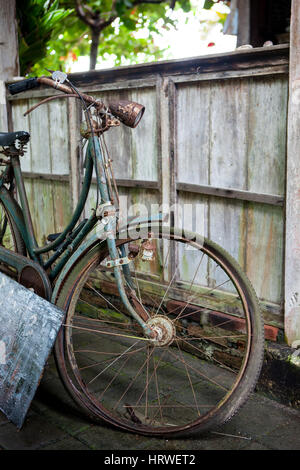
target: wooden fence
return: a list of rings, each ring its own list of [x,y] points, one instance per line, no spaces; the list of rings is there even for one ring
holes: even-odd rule
[[[140,65],[72,75],[70,80],[82,90],[104,100],[126,98],[145,104],[146,112],[139,126],[133,130],[123,127],[110,130],[105,137],[122,195],[128,195],[131,204],[142,201],[147,207],[151,204],[180,204],[187,203],[200,205],[204,219],[194,223],[194,229],[204,229],[206,235],[227,249],[239,262],[250,278],[262,303],[266,323],[283,328],[284,246],[284,216],[288,79],[288,46],[276,46],[183,60]],[[23,117],[24,112],[41,99],[57,93],[51,89],[43,88],[8,97],[11,106],[10,123],[13,130],[29,130],[32,136],[28,153],[22,160],[22,168],[26,175],[26,185],[39,242],[45,241],[46,234],[60,231],[69,218],[80,188],[82,169],[79,134],[80,114],[74,99],[52,101],[38,108],[27,117]],[[86,207],[87,216],[95,198],[93,193]]]

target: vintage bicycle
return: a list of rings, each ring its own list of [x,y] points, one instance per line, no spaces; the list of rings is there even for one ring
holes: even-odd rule
[[[41,247],[37,245],[19,161],[31,136],[25,131],[0,133],[0,145],[2,149],[0,185],[0,270],[64,310],[65,318],[56,341],[54,351],[58,370],[65,387],[82,411],[97,422],[103,420],[124,430],[151,436],[178,437],[208,430],[229,420],[246,400],[255,387],[262,365],[264,343],[263,324],[258,301],[250,282],[235,260],[213,241],[181,228],[169,227],[162,214],[136,217],[123,225],[118,205],[118,191],[104,137],[105,132],[121,123],[132,128],[137,126],[144,113],[144,106],[133,102],[104,103],[80,92],[63,72],[54,72],[51,77],[32,78],[8,85],[12,94],[43,85],[63,92],[47,98],[39,103],[65,96],[81,100],[86,123],[81,130],[82,138],[86,139],[85,170],[81,193],[73,215],[62,233],[49,235],[47,244]],[[97,175],[97,201],[88,220],[81,218],[92,181],[93,168]]]

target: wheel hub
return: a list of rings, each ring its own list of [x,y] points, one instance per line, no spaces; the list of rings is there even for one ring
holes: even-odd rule
[[[160,315],[156,315],[147,321],[147,325],[151,330],[154,334],[150,339],[152,343],[156,346],[164,346],[172,343],[176,333],[175,327],[171,320],[164,316]]]

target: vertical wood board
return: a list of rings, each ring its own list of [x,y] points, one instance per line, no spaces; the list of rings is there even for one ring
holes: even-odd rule
[[[290,43],[290,65],[289,88],[288,131],[287,156],[287,191],[286,198],[285,267],[285,331],[288,343],[291,345],[294,341],[298,341],[300,337],[300,222],[300,174],[299,153],[300,105],[300,4],[298,0],[292,0]]]
[[[177,87],[177,114],[176,118],[177,127],[176,131],[177,135],[177,158],[178,178],[180,182],[184,182],[196,184],[209,184],[209,170],[210,128],[210,82],[193,85],[185,85]]]
[[[29,117],[24,115],[28,108],[28,100],[19,100],[12,104],[12,113],[13,131],[26,131],[31,134],[29,119]],[[32,171],[31,156],[31,141],[27,145],[27,150],[24,156],[20,160],[22,172],[23,171],[29,172]]]
[[[247,189],[254,192],[284,195],[285,189],[286,143],[287,111],[287,97],[288,88],[286,78],[273,78],[255,79],[249,80],[249,109],[248,132],[248,162]]]

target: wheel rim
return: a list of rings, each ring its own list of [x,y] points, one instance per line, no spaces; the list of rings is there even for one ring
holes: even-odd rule
[[[225,268],[224,262],[207,248],[197,249],[198,262],[193,252],[193,273],[188,292],[183,304],[178,301],[178,290],[182,297],[183,283],[186,291],[186,281],[182,275],[182,255],[179,248],[169,247],[161,271],[166,272],[166,261],[171,251],[176,258],[175,267],[180,267],[181,275],[169,275],[168,282],[163,285],[165,293],[158,296],[144,287],[156,274],[153,263],[147,267],[148,273],[140,273],[140,259],[131,263],[132,275],[137,287],[139,300],[150,314],[149,322],[159,330],[169,330],[163,339],[152,341],[144,337],[141,329],[124,314],[110,286],[103,287],[109,277],[108,272],[90,271],[93,265],[98,265],[100,260],[96,259],[84,268],[86,274],[79,274],[81,279],[75,289],[70,302],[65,328],[66,360],[70,380],[75,385],[76,393],[84,405],[94,414],[122,428],[146,434],[169,434],[195,428],[209,420],[230,399],[241,382],[248,362],[252,339],[252,328],[248,302],[241,287],[235,278],[235,273]],[[229,301],[230,311],[218,313],[206,304],[208,299],[221,304],[222,293]],[[199,268],[204,266],[203,258],[207,256],[206,269],[207,284],[205,293],[199,294],[202,286]],[[179,243],[186,247],[186,240],[168,239],[169,245]],[[227,357],[230,342],[236,350],[233,358]],[[220,274],[216,275],[217,268],[227,275],[227,281],[223,280]],[[217,323],[216,327],[207,326],[210,320]],[[105,260],[101,261],[100,270],[104,267]],[[230,289],[224,285],[231,283]]]

